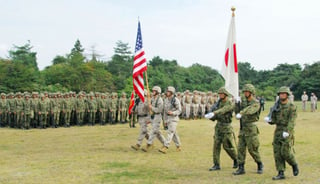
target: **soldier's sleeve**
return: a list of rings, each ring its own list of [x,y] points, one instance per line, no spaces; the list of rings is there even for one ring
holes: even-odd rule
[[[257,102],[254,103],[245,108],[241,111],[240,110],[240,114],[245,115],[252,115],[258,112],[260,108],[260,104]]]
[[[291,104],[289,108],[290,108],[288,119],[288,124],[287,128],[290,135],[293,132],[295,124],[296,116],[297,118],[296,106],[292,104]]]
[[[233,110],[234,108],[234,106],[232,102],[230,101],[228,101],[223,107],[213,112],[218,115],[220,114],[224,114]]]

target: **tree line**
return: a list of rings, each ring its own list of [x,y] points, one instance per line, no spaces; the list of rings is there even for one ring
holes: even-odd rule
[[[37,65],[37,55],[30,42],[20,46],[15,45],[8,52],[8,58],[0,58],[0,91],[6,93],[10,92],[39,91],[61,92],[72,91],[78,92],[81,91],[120,92],[125,91],[128,95],[132,90],[132,76],[133,54],[130,50],[129,44],[121,41],[117,42],[114,48],[114,53],[108,61],[101,59],[98,54],[93,51],[90,57],[85,56],[83,48],[80,41],[77,39],[71,51],[63,56],[59,55],[52,59],[52,64],[44,69],[40,71]],[[239,62],[238,65],[240,90],[245,83],[252,83],[257,89],[257,95],[262,96],[269,100],[273,100],[279,87],[284,86],[289,86],[298,101],[304,90],[309,94],[313,91],[318,97],[320,94],[320,61],[302,66],[299,64],[289,64],[285,63],[279,64],[271,70],[257,70],[248,62]],[[224,80],[216,69],[196,63],[189,67],[180,66],[176,60],[167,60],[157,56],[148,61],[148,79],[150,87],[154,85],[158,85],[163,89],[170,85],[174,86],[179,91],[191,90],[210,91],[215,91],[224,84]]]

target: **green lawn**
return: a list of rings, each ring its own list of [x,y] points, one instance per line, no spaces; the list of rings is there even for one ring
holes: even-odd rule
[[[158,140],[155,141],[155,149],[147,153],[132,150],[130,146],[136,143],[139,127],[130,129],[128,125],[122,125],[85,127],[78,127],[38,130],[20,130],[0,128],[0,183],[78,183],[185,183],[274,183],[271,179],[276,173],[273,157],[272,144],[274,127],[263,122],[268,110],[262,112],[258,125],[260,130],[260,151],[265,167],[263,175],[256,174],[256,165],[250,155],[247,153],[246,175],[233,176],[232,161],[223,149],[221,156],[221,164],[222,170],[209,173],[208,168],[212,166],[212,150],[214,122],[208,120],[180,121],[178,129],[182,144],[182,152],[176,152],[174,144],[170,147],[167,154],[160,154],[157,149],[161,146]],[[320,146],[320,112],[301,112],[300,103],[296,102],[299,108],[296,130],[295,150],[301,173],[297,177],[293,177],[291,166],[285,172],[287,179],[280,183],[320,183]],[[239,122],[234,119],[233,124],[236,134],[238,134]],[[268,109],[271,103],[267,103]]]

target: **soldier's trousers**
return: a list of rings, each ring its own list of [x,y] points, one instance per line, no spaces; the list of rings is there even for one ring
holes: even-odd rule
[[[249,129],[247,130],[240,130],[240,133],[238,137],[239,138],[238,149],[238,162],[239,164],[243,164],[245,163],[246,155],[246,148],[248,148],[248,151],[256,163],[261,162],[261,158],[259,152],[259,147],[260,145],[258,135],[258,128],[255,126],[251,126],[253,127],[243,127],[243,129]]]
[[[39,116],[39,121],[41,129],[42,127],[46,127],[47,125],[47,121],[46,123],[47,118],[47,114],[44,112],[45,113],[41,113]]]
[[[161,118],[156,118],[158,119],[154,118],[156,119],[152,120],[152,129],[150,133],[149,138],[147,142],[147,144],[153,144],[153,140],[157,137],[159,141],[160,141],[162,145],[165,143],[165,139],[160,130],[160,124]]]
[[[185,118],[188,119],[190,118],[191,105],[189,104],[185,104]]]
[[[177,126],[177,122],[173,121],[172,122],[168,122],[167,139],[165,141],[164,146],[169,147],[172,140],[174,142],[177,147],[181,146],[181,144],[179,136],[177,130],[176,131]]]
[[[138,121],[140,125],[140,132],[137,140],[137,144],[140,145],[141,145],[144,138],[145,138],[148,133],[147,127],[147,123],[149,120],[149,118],[147,117],[140,117],[139,116]]]
[[[13,128],[16,124],[15,125],[16,121],[16,114],[15,116],[14,112],[10,112],[9,114],[8,112],[8,123],[11,128]]]
[[[110,120],[112,124],[115,123],[116,119],[116,111],[110,111]]]
[[[6,118],[7,120],[6,116],[6,112],[4,110],[2,113],[1,111],[0,118],[0,127],[5,127],[7,123],[6,122]]]
[[[88,124],[90,125],[94,125],[95,124],[96,112],[88,112]]]
[[[16,116],[16,124],[17,128],[21,128],[23,124],[23,119],[24,115],[20,114],[23,113],[21,111],[17,111]]]
[[[64,113],[64,121],[65,125],[69,126],[70,124],[71,112],[67,111]]]
[[[31,114],[24,114],[24,126],[23,124],[24,128],[28,128],[26,129],[30,128],[30,123],[32,119],[31,118]]]
[[[38,112],[32,112],[34,113],[33,117],[31,121],[32,125],[30,126],[33,126],[35,129],[39,124],[38,125],[39,121],[39,116]]]
[[[204,117],[205,113],[205,104],[202,104],[200,105],[201,117]]]
[[[53,124],[54,126],[58,126],[59,124],[60,116],[60,112],[53,112]]]
[[[104,125],[107,121],[107,111],[105,110],[103,110],[101,115],[102,119],[102,124]]]
[[[199,108],[198,104],[192,104],[192,112],[193,118],[196,118],[198,115]]]
[[[84,120],[84,112],[78,112],[77,110],[76,114],[77,116],[76,120],[77,118],[77,125],[82,125]]]
[[[285,162],[292,166],[297,164],[293,151],[293,141],[291,141],[275,140],[273,143],[273,149],[275,162],[277,171],[285,171]]]
[[[225,133],[215,133],[214,137],[213,152],[213,163],[216,164],[220,164],[220,160],[221,146],[222,144],[224,149],[231,158],[232,160],[236,160],[237,158],[237,153],[234,136],[233,132],[229,132]]]
[[[122,122],[126,122],[127,120],[127,114],[126,109],[122,109],[121,112],[120,116],[121,114],[120,121]]]

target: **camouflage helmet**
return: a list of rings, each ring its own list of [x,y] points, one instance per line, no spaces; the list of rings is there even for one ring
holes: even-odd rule
[[[245,84],[242,90],[243,92],[247,91],[251,93],[251,94],[255,94],[256,90],[255,92],[255,87],[251,84]]]
[[[226,89],[225,87],[220,87],[218,90],[218,94],[225,94],[226,96],[230,96],[230,94]]]
[[[152,89],[152,91],[157,91],[158,94],[161,94],[161,88],[158,86],[154,86]]]
[[[281,86],[283,87],[280,87],[277,94],[279,95],[281,93],[287,93],[287,95],[290,95],[290,91],[289,87],[285,86]]]
[[[167,91],[169,91],[173,93],[174,95],[175,91],[175,88],[172,86],[168,86],[167,89]]]

